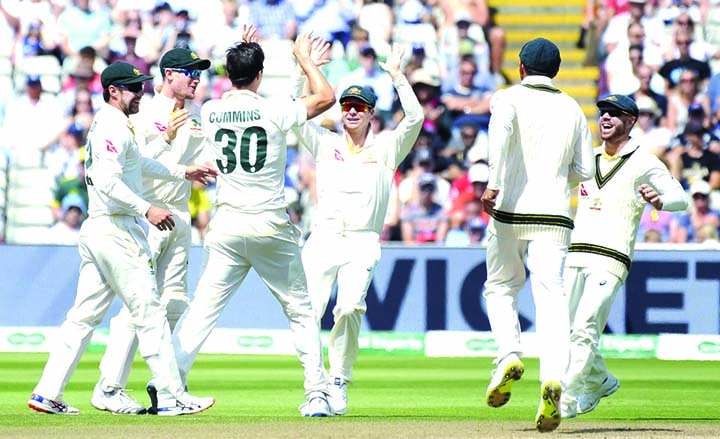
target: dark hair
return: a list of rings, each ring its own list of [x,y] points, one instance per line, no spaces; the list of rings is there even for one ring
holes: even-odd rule
[[[557,75],[557,71],[553,74],[552,74],[545,72],[540,72],[538,71],[525,66],[525,69],[526,75],[531,76],[544,76],[552,79],[553,78]]]
[[[240,42],[229,48],[226,52],[226,69],[229,78],[234,87],[243,87],[252,83],[260,71],[262,71],[265,57],[263,50],[259,44],[255,42]]]
[[[109,90],[110,89],[106,88],[104,89],[103,90],[103,98],[105,103],[108,103],[110,99],[110,95]]]

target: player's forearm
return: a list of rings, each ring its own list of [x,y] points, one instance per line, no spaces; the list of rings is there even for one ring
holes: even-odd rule
[[[305,99],[305,103],[308,110],[308,119],[311,119],[331,108],[335,103],[335,97],[333,89],[317,66],[312,61],[309,56],[298,57],[298,62],[307,76],[310,90],[313,93]]]
[[[142,172],[144,175],[148,175],[152,177],[167,180],[185,180],[186,167],[184,165],[172,164],[164,164],[151,158],[143,157],[142,160]]]
[[[143,199],[129,188],[118,175],[111,175],[106,178],[101,177],[100,172],[98,175],[92,177],[93,184],[97,190],[104,194],[114,205],[125,211],[129,214],[144,217],[151,204]]]

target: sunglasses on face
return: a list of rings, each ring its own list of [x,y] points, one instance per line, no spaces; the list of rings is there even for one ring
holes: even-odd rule
[[[188,77],[192,79],[196,79],[199,78],[202,72],[201,70],[193,69],[192,70],[184,69],[170,68],[169,70],[183,73]]]
[[[366,112],[368,111],[368,107],[366,104],[357,102],[345,102],[341,103],[342,112],[348,112],[352,109],[356,109],[354,110],[359,113],[362,112]]]
[[[607,114],[611,117],[614,117],[619,118],[626,115],[627,114],[618,109],[614,109],[602,108],[600,110],[600,114],[602,115]]]
[[[142,91],[143,89],[143,84],[142,82],[138,82],[136,83],[129,84],[123,85],[117,85],[117,87],[126,89],[127,90],[132,93],[138,93]]]

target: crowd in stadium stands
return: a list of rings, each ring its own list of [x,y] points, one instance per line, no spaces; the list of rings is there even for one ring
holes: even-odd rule
[[[9,163],[24,150],[40,151],[43,164],[57,181],[51,212],[58,224],[52,227],[60,242],[70,242],[87,207],[83,170],[83,146],[94,112],[103,104],[100,73],[107,64],[121,59],[134,65],[144,73],[158,76],[157,64],[161,54],[174,47],[187,47],[215,63],[204,75],[195,96],[199,104],[230,89],[222,63],[225,49],[237,40],[242,23],[256,24],[263,46],[281,47],[299,32],[310,29],[332,43],[333,59],[323,70],[337,92],[354,83],[372,86],[377,96],[377,114],[372,126],[376,135],[394,126],[400,118],[397,97],[389,77],[377,67],[395,41],[407,46],[406,73],[425,112],[425,123],[411,154],[399,168],[383,235],[385,241],[466,245],[483,243],[488,216],[478,202],[488,180],[487,130],[490,100],[495,90],[510,84],[502,68],[505,46],[504,31],[494,23],[494,10],[483,0],[177,0],[157,3],[150,0],[0,0],[0,42],[0,56],[28,74],[21,80],[1,84],[0,97],[0,156]],[[598,98],[608,93],[624,93],[636,99],[641,113],[632,135],[663,159],[694,200],[690,211],[680,214],[661,213],[648,206],[641,222],[639,242],[699,242],[717,240],[720,223],[720,47],[720,1],[711,0],[589,0],[577,47],[586,50],[586,65],[599,67]],[[308,232],[315,202],[314,163],[308,153],[291,144],[286,177],[287,195],[293,220]],[[212,211],[212,188],[197,186],[190,202],[199,243]],[[270,50],[266,62],[266,78],[288,79],[293,61],[288,52]],[[35,60],[55,59],[60,70],[57,83],[31,69]],[[336,108],[316,121],[331,130],[339,129],[340,113]],[[146,82],[146,97],[154,93],[152,82]]]

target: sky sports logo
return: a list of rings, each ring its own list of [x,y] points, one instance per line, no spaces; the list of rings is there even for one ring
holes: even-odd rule
[[[38,333],[14,333],[7,336],[7,341],[10,345],[17,346],[26,345],[35,346],[42,345],[46,339],[45,335]]]

